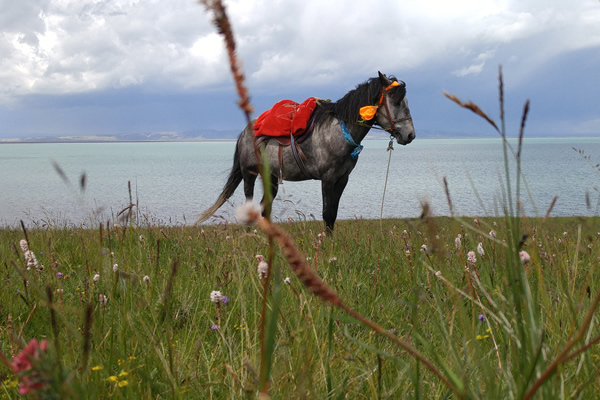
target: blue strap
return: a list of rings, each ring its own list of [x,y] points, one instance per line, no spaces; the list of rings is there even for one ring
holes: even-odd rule
[[[344,121],[340,120],[339,122],[341,127],[344,138],[345,139],[347,143],[354,147],[354,149],[351,154],[351,158],[355,160],[357,159],[364,146],[359,144],[355,143],[348,130]]]

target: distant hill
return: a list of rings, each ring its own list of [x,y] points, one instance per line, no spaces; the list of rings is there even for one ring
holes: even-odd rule
[[[147,133],[124,133],[112,135],[85,135],[63,136],[35,136],[23,138],[3,139],[0,138],[0,143],[79,143],[88,142],[92,143],[107,142],[161,142],[194,141],[235,140],[241,132],[237,130],[196,129],[181,132],[167,131],[163,131]],[[417,139],[450,138],[475,138],[496,137],[491,133],[463,133],[417,130]],[[385,140],[391,136],[384,131],[372,129],[366,137],[367,140]]]

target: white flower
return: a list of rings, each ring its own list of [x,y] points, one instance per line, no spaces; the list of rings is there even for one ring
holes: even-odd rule
[[[236,209],[236,218],[240,223],[245,224],[252,224],[256,222],[260,218],[262,210],[260,205],[257,204],[252,201],[248,201]]]
[[[25,260],[26,260],[27,270],[29,270],[32,268],[43,270],[45,268],[42,266],[40,267],[34,253],[29,249],[27,241],[23,239],[23,240],[20,241],[20,246],[24,254]]]
[[[528,264],[530,261],[530,255],[525,251],[521,251],[519,254],[521,261],[524,264]]]
[[[479,255],[483,257],[485,253],[485,251],[484,250],[481,242],[479,242],[477,247],[477,251]]]
[[[219,303],[222,299],[222,293],[219,291],[212,291],[210,294],[210,298],[212,302]]]
[[[460,249],[461,247],[461,239],[462,235],[461,234],[457,234],[459,235],[455,238],[455,245],[456,249]]]
[[[329,260],[330,263],[336,262],[337,261],[337,257],[333,256],[335,257],[331,257]]]
[[[436,277],[441,277],[442,275],[441,271],[437,271],[435,274]]]
[[[146,241],[145,240],[144,236],[142,235],[139,236],[139,241],[142,242]]]
[[[62,294],[63,293],[63,289],[61,288],[57,289],[56,288],[56,293]]]
[[[566,238],[567,238],[567,232],[565,232],[567,231],[563,232],[563,237]]]
[[[118,271],[118,265],[119,264],[115,263],[112,268],[115,273]]]
[[[292,284],[291,283],[291,281],[290,277],[286,277],[284,280],[284,283],[288,285]]]
[[[476,224],[480,223],[478,221],[478,219],[474,219],[474,223]]]
[[[93,282],[96,283],[99,281],[100,277],[100,276],[97,272],[93,277]]]
[[[475,264],[477,260],[476,257],[476,256],[474,251],[469,251],[467,255],[467,258],[470,263]]]
[[[495,230],[491,230],[489,233],[489,236],[493,238],[496,238],[496,234]]]
[[[424,243],[421,247],[421,251],[426,252],[428,251],[427,245],[425,244]]]
[[[265,260],[264,262],[264,257],[259,254],[255,256],[259,263],[257,267],[257,271],[260,279],[266,278],[268,273],[268,264]]]
[[[99,294],[99,295],[98,299],[100,304],[103,306],[105,306],[107,301],[107,297],[103,294]]]
[[[148,283],[146,284],[150,283],[150,277],[147,275],[146,274],[143,278],[143,282]]]

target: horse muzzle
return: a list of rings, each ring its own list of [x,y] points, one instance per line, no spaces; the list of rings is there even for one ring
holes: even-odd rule
[[[398,144],[402,145],[406,145],[410,143],[414,140],[416,135],[415,134],[414,130],[404,135],[397,129],[392,130],[390,133],[396,140]]]

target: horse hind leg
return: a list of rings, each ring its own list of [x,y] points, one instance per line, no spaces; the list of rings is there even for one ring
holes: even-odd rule
[[[266,197],[264,193],[261,202],[261,204],[263,208],[263,216],[265,217],[270,214],[272,203],[276,196],[278,191],[278,176],[274,175],[271,175],[270,180],[270,190],[271,198],[268,204],[268,208],[266,205]]]

